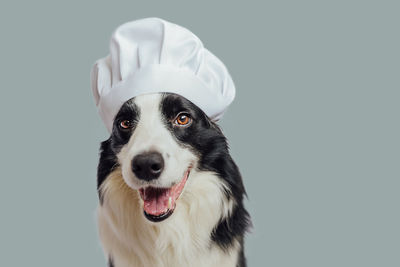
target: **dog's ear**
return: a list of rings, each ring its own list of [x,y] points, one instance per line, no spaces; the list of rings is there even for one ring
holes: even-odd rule
[[[112,75],[111,68],[111,63],[110,56],[101,59],[96,62],[92,68],[91,73],[91,86],[93,95],[95,100],[96,106],[98,106],[101,96],[106,95],[108,91],[111,87],[112,79],[111,80]]]

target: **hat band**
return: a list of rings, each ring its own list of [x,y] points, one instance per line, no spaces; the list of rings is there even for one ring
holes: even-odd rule
[[[124,102],[134,97],[145,94],[166,92],[179,94],[187,99],[196,105],[206,113],[211,119],[218,120],[222,113],[220,108],[226,104],[222,94],[216,94],[203,82],[193,73],[183,68],[178,68],[166,65],[148,65],[135,72],[122,81],[116,84],[104,95],[100,96],[100,101],[98,105],[99,113],[105,124],[109,132],[111,132],[114,119]],[[209,96],[215,96],[212,98]]]

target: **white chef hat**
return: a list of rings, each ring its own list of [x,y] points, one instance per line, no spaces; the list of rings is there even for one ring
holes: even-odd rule
[[[95,100],[99,113],[109,132],[111,132],[114,118],[125,101],[136,96],[149,93],[166,92],[179,94],[198,106],[213,120],[218,120],[235,96],[235,86],[226,68],[222,62],[204,47],[200,39],[187,29],[158,18],[147,18],[126,23],[118,27],[112,36],[110,44],[110,55],[97,61],[93,67],[91,75],[91,84]]]

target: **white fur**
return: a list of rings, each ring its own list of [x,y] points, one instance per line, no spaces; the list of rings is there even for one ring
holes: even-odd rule
[[[215,266],[222,267],[235,267],[237,262],[239,243],[227,252],[223,251],[217,246],[210,242],[210,234],[222,215],[224,217],[231,211],[233,203],[227,200],[223,192],[225,187],[213,173],[192,171],[185,189],[178,201],[174,213],[167,220],[157,223],[151,223],[143,216],[142,201],[137,192],[126,185],[121,175],[121,170],[119,169],[110,174],[101,189],[104,196],[103,205],[98,208],[98,222],[100,237],[106,255],[112,255],[116,267],[167,267],[172,266],[211,267]]]
[[[214,267],[232,267],[236,266],[239,250],[239,243],[235,243],[228,251],[224,251],[211,241],[211,233],[221,218],[228,216],[234,205],[233,201],[227,199],[224,192],[228,189],[221,179],[211,172],[203,172],[196,169],[197,158],[190,150],[179,145],[165,126],[159,111],[160,95],[143,95],[135,100],[136,105],[140,108],[140,119],[133,134],[127,145],[123,147],[117,156],[121,166],[112,172],[103,183],[100,189],[104,200],[98,209],[98,219],[99,233],[106,256],[111,256],[116,267]],[[189,166],[193,167],[181,196],[177,201],[175,210],[171,216],[165,220],[157,223],[152,223],[143,216],[143,202],[139,195],[137,189],[146,185],[167,187],[181,180],[184,173]],[[161,176],[155,182],[145,183],[135,177],[131,170],[131,159],[141,152],[156,150],[164,156],[165,168]]]

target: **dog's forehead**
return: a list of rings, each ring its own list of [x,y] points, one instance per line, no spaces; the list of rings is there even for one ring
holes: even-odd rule
[[[144,94],[146,95],[141,95],[134,98],[134,102],[137,107],[140,111],[141,115],[148,115],[151,113],[155,114],[155,111],[160,110],[160,103],[162,99],[162,95],[160,94]]]
[[[153,115],[156,113],[163,116],[170,118],[175,115],[182,111],[191,111],[195,113],[202,113],[198,107],[185,98],[179,95],[170,93],[158,93],[154,94],[147,94],[138,96],[133,99],[132,100],[134,104],[140,113],[141,117],[145,116],[147,114],[152,113]]]

